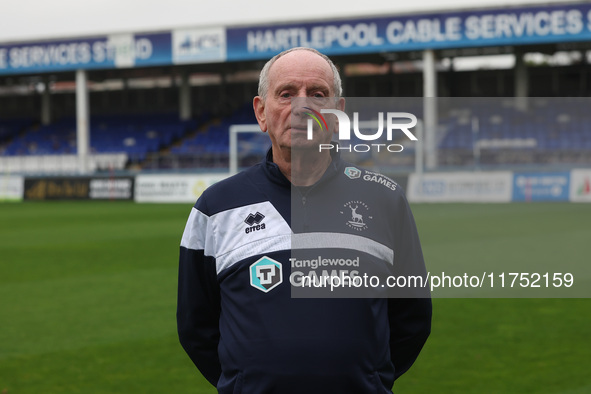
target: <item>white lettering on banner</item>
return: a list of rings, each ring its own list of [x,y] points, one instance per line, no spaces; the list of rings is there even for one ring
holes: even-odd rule
[[[577,34],[583,31],[584,27],[583,15],[577,10],[571,10],[566,13],[567,26],[566,24],[566,30],[568,34]]]
[[[558,11],[560,12],[556,12],[552,13],[550,20],[550,29],[556,34],[565,34],[565,12],[563,11]]]
[[[123,36],[121,37],[115,36],[106,41],[98,41],[92,44],[92,58],[94,62],[99,63],[107,61],[114,61],[119,64],[133,64],[136,59],[144,60],[150,58],[153,53],[153,44],[148,38],[141,38],[130,42],[131,38]]]
[[[311,47],[322,49],[331,47],[336,41],[339,46],[346,48],[353,46],[361,47],[382,45],[384,41],[378,34],[376,23],[359,23],[354,25],[349,24],[345,24],[338,26],[333,25],[323,26],[317,26],[311,29],[309,33],[306,28],[289,28],[285,29],[249,31],[247,34],[247,47],[249,52],[257,52],[278,51],[298,46]]]
[[[539,36],[573,34],[578,34],[582,32],[584,26],[582,13],[578,10],[557,10],[550,12],[542,11],[534,13],[486,15],[478,16],[473,15],[466,18],[465,25],[465,34],[467,38],[471,40],[505,38],[517,38],[525,36]],[[591,12],[587,17],[591,19]]]
[[[136,59],[144,60],[150,58],[152,55],[153,50],[152,43],[149,39],[145,38],[141,38],[137,40],[136,39],[135,48],[135,53]]]
[[[133,55],[133,59],[147,59],[151,57],[153,52],[153,46],[151,41],[146,38],[140,38],[131,44],[131,48],[126,48],[121,45],[117,48],[115,44],[108,45],[106,41],[97,41],[93,43],[85,42],[79,42],[55,44],[14,47],[8,51],[5,49],[0,49],[0,68],[7,68],[9,64],[13,69],[25,68],[55,66],[75,66],[87,64],[91,62],[101,63],[107,60],[111,61],[116,60],[115,55],[119,52],[127,50],[124,57]]]
[[[12,68],[24,68],[41,66],[60,65],[72,65],[85,64],[91,61],[90,50],[90,45],[85,42],[80,43],[75,43],[41,46],[37,45],[35,46],[15,47],[10,49],[9,54],[9,63]]]
[[[4,69],[7,68],[7,53],[6,49],[2,48],[0,48],[0,68]]]
[[[538,36],[538,37],[581,34],[586,27],[591,31],[591,10],[586,16],[578,9],[560,9],[551,11],[470,15],[464,19],[458,16],[452,16],[445,18],[432,18],[392,20],[386,27],[384,32],[379,32],[377,24],[369,22],[359,23],[345,23],[338,25],[315,26],[311,28],[299,27],[248,31],[247,36],[247,48],[249,52],[281,51],[296,46],[305,46],[319,49],[330,48],[337,45],[342,48],[380,46],[386,42],[393,45],[415,43],[448,42],[466,40],[481,40],[506,39]]]
[[[439,19],[421,19],[417,21],[409,20],[404,24],[399,21],[394,21],[389,24],[386,29],[386,37],[390,43],[395,44],[414,42],[425,42],[456,41],[461,39],[461,22],[460,18],[454,17],[446,18],[443,25]]]
[[[93,61],[97,63],[101,63],[105,61],[106,57],[106,42],[98,41],[94,43],[93,44],[92,49]]]

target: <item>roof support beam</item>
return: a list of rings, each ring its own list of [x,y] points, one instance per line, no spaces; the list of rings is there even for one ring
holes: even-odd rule
[[[87,84],[87,72],[80,69],[76,71],[76,119],[77,149],[77,153],[79,164],[79,171],[81,174],[85,174],[89,172],[89,161],[88,159],[90,135],[89,122],[89,96]]]
[[[437,148],[437,137],[436,133],[437,125],[437,83],[436,60],[435,54],[433,50],[425,50],[423,53],[423,89],[424,129],[424,136],[425,140],[423,145],[425,150],[426,169],[435,169],[438,163]]]

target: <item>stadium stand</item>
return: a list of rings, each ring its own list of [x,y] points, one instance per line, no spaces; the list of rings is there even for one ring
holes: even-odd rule
[[[589,149],[591,149],[591,125],[582,101],[564,99],[562,105],[557,106],[556,100],[538,99],[530,99],[532,106],[525,112],[512,106],[491,108],[484,105],[470,105],[471,109],[457,109],[450,111],[450,116],[442,120],[444,133],[439,145],[444,164],[467,165],[472,163],[475,148],[482,156],[481,164],[488,165],[511,164],[551,163],[555,164],[582,163],[589,161]],[[473,131],[473,118],[479,119],[477,132]]]
[[[423,13],[386,16],[391,35],[375,37],[387,47],[373,46],[362,40],[342,46],[338,39],[323,48],[340,68],[346,97],[386,97],[419,98],[426,94],[424,81],[430,80],[440,103],[435,148],[440,153],[425,155],[435,160],[426,163],[427,169],[458,167],[546,164],[591,164],[591,123],[585,108],[558,107],[543,97],[589,97],[591,93],[591,37],[583,22],[591,17],[588,1],[530,7],[525,4],[509,11],[504,8],[446,11],[426,17]],[[76,125],[74,115],[79,107],[75,70],[84,71],[90,114],[90,154],[125,154],[129,159],[124,169],[150,170],[220,168],[228,166],[229,127],[234,124],[255,124],[251,101],[257,90],[257,75],[264,63],[284,42],[271,40],[286,35],[285,27],[272,23],[264,25],[220,27],[220,33],[212,33],[221,46],[207,55],[199,47],[203,31],[195,29],[137,34],[133,42],[141,48],[149,42],[153,50],[134,60],[131,67],[103,62],[103,57],[89,58],[87,64],[37,64],[33,62],[8,62],[0,72],[0,159],[76,154]],[[581,17],[566,34],[557,26],[542,24],[539,29],[517,29],[501,39],[488,34],[486,20],[507,21],[519,14],[519,20],[526,24],[535,14],[539,20],[566,14]],[[382,26],[376,32],[385,35],[382,17],[339,21],[327,20],[301,24],[302,37],[312,37],[314,32],[337,28],[344,34],[353,25],[362,30],[370,26]],[[45,41],[0,45],[6,54],[49,53],[64,43]],[[474,101],[464,106],[455,104],[459,98],[497,98],[497,103],[514,96],[529,98],[529,108],[488,106]],[[432,27],[454,26],[458,22],[458,34],[425,36],[418,40],[411,37],[416,22]],[[500,66],[482,63],[478,66],[462,67],[460,63],[471,58],[511,55],[515,64]],[[249,151],[258,156],[266,147],[254,133],[239,136]],[[112,44],[108,37],[81,38],[71,42],[72,47],[95,48],[94,41],[104,43],[105,48]],[[410,144],[393,165],[403,164],[411,170],[415,148]],[[382,157],[367,154],[368,164]],[[481,22],[481,30],[473,30],[473,21]],[[428,52],[433,55],[434,62],[426,62]],[[191,50],[185,45],[191,41],[197,46]],[[411,112],[420,115],[422,107]]]
[[[186,154],[215,153],[227,153],[229,148],[229,127],[234,124],[253,124],[257,122],[253,112],[251,104],[245,104],[240,108],[229,116],[213,123],[203,131],[195,134],[193,138],[185,139],[181,145],[176,147],[171,148],[171,153]]]
[[[125,153],[135,161],[140,161],[145,159],[148,153],[156,152],[184,136],[189,131],[196,130],[199,120],[194,119],[181,122],[176,114],[142,114],[140,115],[107,115],[95,116],[91,118],[91,138],[90,143],[91,153]],[[22,120],[10,122],[4,122],[0,129],[2,138],[7,142],[3,149],[3,156],[51,155],[76,154],[76,126],[74,118],[68,117],[49,125],[34,125],[26,127],[31,121]],[[24,129],[21,134],[17,135],[18,129]]]
[[[563,108],[557,108],[554,100],[550,105],[546,98],[530,98],[531,106],[525,111],[517,109],[510,98],[505,106],[492,106],[486,102],[472,101],[468,107],[445,108],[439,113],[440,125],[438,147],[441,153],[440,164],[453,166],[474,165],[474,150],[478,149],[481,155],[480,165],[547,163],[581,163],[589,160],[588,152],[591,147],[591,127],[586,110],[566,101]],[[229,128],[235,124],[256,124],[251,103],[246,103],[226,117],[211,118],[205,115],[196,119],[181,121],[175,113],[159,114],[97,115],[91,118],[91,153],[126,153],[130,163],[138,164],[145,168],[158,169],[204,167],[224,167],[228,164]],[[5,142],[2,151],[3,156],[76,154],[75,120],[69,117],[45,126],[33,125],[30,119],[18,119],[2,122],[0,126],[0,140]],[[253,133],[241,137],[241,143],[250,144],[248,151],[255,155],[261,155],[267,147],[266,141]],[[473,121],[478,118],[478,133],[473,132]],[[420,114],[420,108],[416,108],[414,113]]]
[[[9,142],[21,132],[32,125],[33,121],[28,118],[16,118],[12,119],[0,119],[0,153],[4,154],[5,149]]]

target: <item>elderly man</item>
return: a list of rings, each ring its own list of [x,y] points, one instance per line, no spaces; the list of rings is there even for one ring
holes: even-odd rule
[[[318,151],[318,144],[330,141],[330,133],[315,132],[310,139],[303,110],[292,104],[294,97],[317,102],[328,100],[335,109],[344,109],[339,73],[330,59],[312,48],[294,48],[272,58],[261,71],[258,96],[252,102],[261,131],[269,133],[272,147],[260,164],[214,185],[204,192],[192,209],[181,240],[177,321],[181,344],[202,374],[222,393],[388,393],[396,379],[413,364],[430,332],[431,303],[429,298],[292,298],[292,286],[302,285],[294,280],[296,258],[291,255],[297,249],[322,253],[355,252],[358,259],[371,262],[372,267],[416,267],[424,273],[423,258],[412,214],[400,189],[375,182],[364,182],[358,175],[364,171],[344,163],[336,152]],[[327,216],[351,215],[361,206],[376,206],[385,202],[381,214],[374,216],[371,228],[361,226],[363,214],[353,215],[350,227],[342,220],[324,220]]]

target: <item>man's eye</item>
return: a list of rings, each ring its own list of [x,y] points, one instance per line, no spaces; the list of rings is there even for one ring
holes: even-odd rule
[[[313,97],[316,98],[323,98],[324,96],[324,94],[320,93],[317,93],[313,94]]]
[[[289,93],[283,93],[279,96],[281,97],[284,98],[288,98],[292,95]]]

